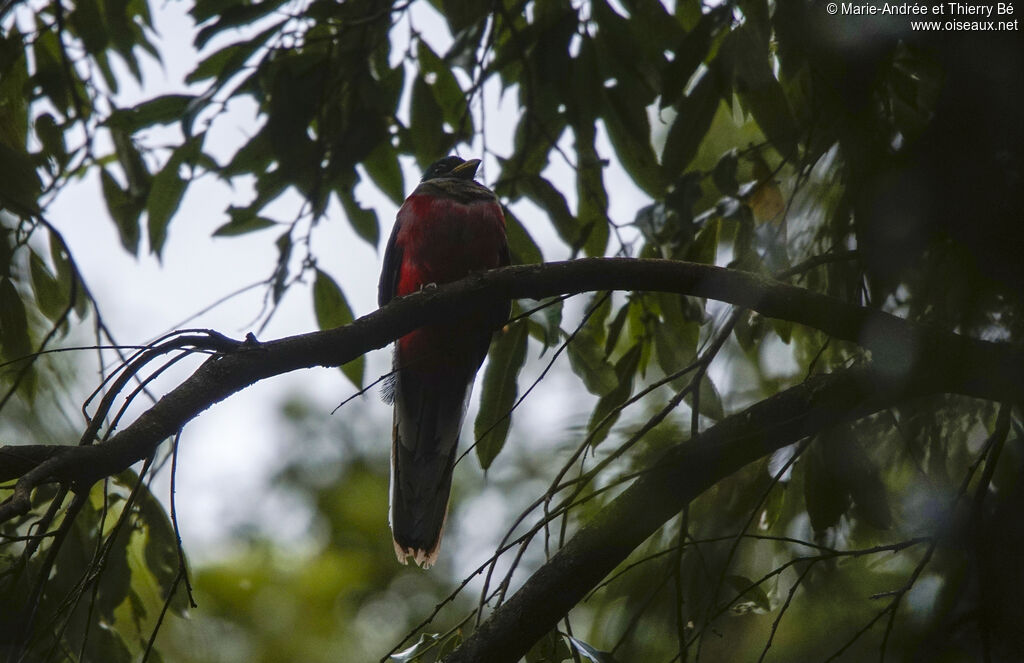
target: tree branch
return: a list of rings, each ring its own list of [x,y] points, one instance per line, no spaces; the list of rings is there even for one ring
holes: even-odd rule
[[[913,324],[881,312],[860,307],[750,273],[679,261],[591,258],[549,264],[511,267],[471,276],[459,282],[400,298],[379,310],[340,328],[295,336],[223,353],[204,362],[193,374],[108,441],[90,446],[44,447],[33,445],[0,448],[0,482],[20,477],[13,495],[0,506],[0,523],[28,512],[30,491],[44,482],[62,481],[84,488],[149,456],[158,445],[212,405],[262,379],[303,368],[342,365],[425,324],[452,318],[496,298],[540,298],[598,290],[639,290],[673,292],[721,300],[758,311],[764,315],[800,323],[867,347],[884,377],[884,388],[898,392],[903,382],[924,379],[958,393],[999,400],[1024,400],[1024,353],[1006,344],[980,341]]]
[[[899,389],[893,389],[891,380],[872,366],[859,366],[828,375],[818,375],[726,419],[693,439],[671,448],[643,475],[578,531],[574,537],[527,580],[520,590],[490,616],[461,646],[445,659],[445,663],[485,661],[514,663],[541,637],[551,629],[638,546],[697,496],[746,465],[778,449],[842,421],[856,419],[893,405],[901,399],[933,393],[959,390],[955,382],[937,382],[923,374],[904,381]]]

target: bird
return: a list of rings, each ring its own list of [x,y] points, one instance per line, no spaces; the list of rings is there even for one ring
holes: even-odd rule
[[[494,332],[507,322],[510,311],[510,301],[497,300],[445,322],[422,327],[399,338],[395,344],[392,370],[383,398],[393,404],[393,423],[389,517],[397,560],[406,565],[409,558],[425,570],[436,563],[446,518],[460,431],[476,375],[486,355]],[[384,255],[378,291],[378,304],[383,307],[394,298],[464,278],[470,274],[511,264],[502,208],[495,193],[474,179],[481,160],[448,156],[431,164],[399,210]]]

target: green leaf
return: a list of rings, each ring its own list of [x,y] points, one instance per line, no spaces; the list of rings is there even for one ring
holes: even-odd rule
[[[36,302],[41,312],[52,321],[58,320],[67,309],[70,303],[68,299],[69,292],[51,272],[43,260],[35,251],[30,251],[29,264],[33,287],[36,297]]]
[[[619,417],[619,412],[612,413],[626,402],[632,393],[634,379],[643,353],[643,343],[637,343],[632,347],[616,362],[614,371],[616,382],[613,389],[600,398],[591,416],[588,426],[588,434],[592,436],[590,444],[595,447],[605,439]],[[610,414],[607,420],[602,425],[602,421]]]
[[[19,359],[30,355],[33,351],[29,333],[26,308],[12,280],[5,277],[0,282],[0,345],[3,351],[3,355],[7,361]]]
[[[215,230],[212,236],[218,236],[223,237],[240,235],[268,228],[278,224],[274,221],[265,217],[248,215],[236,214],[232,220],[222,225]]]
[[[584,254],[591,256],[603,256],[609,239],[609,220],[607,216],[608,198],[604,185],[602,172],[603,164],[594,146],[596,131],[592,120],[574,128],[578,161],[578,166],[576,174],[576,185],[578,205],[578,223],[580,223]]]
[[[736,195],[739,186],[737,180],[738,154],[737,149],[733,148],[722,154],[712,173],[712,178],[717,188],[725,195]]]
[[[218,12],[218,19],[215,23],[205,26],[199,31],[194,40],[194,45],[197,50],[201,50],[213,37],[227,29],[250,26],[259,19],[271,13],[284,4],[288,0],[263,0],[252,3],[240,3],[229,6],[222,12]]]
[[[354,320],[354,316],[341,289],[333,279],[323,271],[317,269],[313,289],[314,309],[318,325],[323,330],[331,329],[349,324]],[[361,389],[363,385],[365,362],[365,357],[361,356],[341,367],[342,372],[356,387]]]
[[[350,224],[359,236],[376,249],[380,240],[380,225],[376,212],[372,209],[363,208],[355,199],[350,190],[340,188],[336,190]]]
[[[571,368],[582,381],[589,392],[595,395],[602,396],[611,392],[617,384],[614,368],[605,359],[601,348],[589,329],[584,328],[577,333],[567,347]]]
[[[473,119],[466,101],[466,96],[449,68],[424,40],[420,39],[417,46],[418,63],[422,72],[431,74],[433,79],[429,86],[442,114],[443,119],[454,131],[456,136],[463,139],[469,139],[474,133]]]
[[[709,376],[705,374],[702,378],[699,388],[699,392],[698,413],[713,420],[717,421],[723,419],[725,415],[723,405],[720,394]],[[692,404],[692,396],[688,396],[685,400],[688,404]]]
[[[378,188],[394,202],[399,206],[404,202],[405,188],[403,175],[398,158],[398,151],[387,141],[382,141],[367,157],[363,162],[364,168]]]
[[[133,133],[143,128],[158,124],[165,125],[181,121],[190,104],[197,98],[193,95],[179,94],[169,94],[153,98],[128,109],[115,109],[105,123],[109,126],[117,128]]]
[[[15,150],[0,141],[0,207],[8,210],[17,216],[27,216],[40,213],[37,200],[41,193],[41,182],[33,164],[27,153],[21,150]]]
[[[179,175],[182,164],[194,162],[201,150],[204,134],[198,134],[176,148],[160,172],[154,177],[147,204],[147,226],[151,252],[160,258],[167,235],[167,229],[183,198],[188,182]]]
[[[409,134],[412,138],[416,160],[421,169],[425,169],[434,161],[444,154],[452,143],[450,137],[446,135],[443,129],[443,112],[434,95],[433,91],[421,75],[413,82],[410,105],[410,129]]]
[[[569,636],[569,640],[572,646],[577,652],[585,657],[593,663],[617,663],[612,653],[600,650],[574,637]]]
[[[66,165],[68,156],[63,132],[57,124],[53,116],[49,113],[44,113],[35,120],[35,131],[43,147],[43,151],[62,166]]]
[[[137,255],[140,236],[139,219],[142,209],[140,205],[120,186],[107,169],[101,168],[101,175],[102,190],[108,211],[116,226],[122,246],[133,255]]]
[[[697,10],[696,14],[699,18],[696,26],[685,35],[675,49],[673,59],[663,70],[661,76],[661,100],[660,105],[662,109],[674,104],[683,93],[700,64],[706,60],[711,49],[714,35],[719,32],[728,20],[731,10],[728,5],[721,5],[704,14]],[[685,8],[690,3],[678,2],[677,11]],[[696,2],[690,6],[699,6]]]
[[[518,376],[525,360],[528,337],[528,325],[525,320],[521,320],[496,336],[488,353],[488,365],[484,375],[479,412],[475,420],[474,433],[477,440],[476,451],[482,469],[487,470],[506,442],[511,422],[511,410],[518,396]]]
[[[526,663],[560,663],[571,658],[571,652],[564,638],[557,630],[553,629],[539,639],[530,649],[525,656]]]
[[[687,322],[679,326],[673,326],[666,323],[659,323],[654,325],[654,341],[656,357],[660,367],[666,375],[671,375],[683,369],[693,362],[696,357],[696,351],[700,328],[696,322]],[[686,376],[680,378],[675,385],[677,389],[685,385]]]
[[[661,199],[665,195],[666,181],[651,144],[650,127],[645,107],[636,103],[625,83],[621,81],[612,89],[604,89],[605,104],[602,109],[602,114],[609,137],[617,155],[627,173],[644,192],[656,199]]]
[[[548,215],[550,221],[561,239],[572,248],[577,249],[582,244],[578,219],[572,215],[565,198],[561,192],[546,179],[539,175],[533,176],[527,175],[520,178],[517,183],[521,191],[533,202],[544,210]]]
[[[673,179],[681,175],[690,164],[709,130],[720,103],[720,94],[717,82],[717,78],[712,70],[707,70],[691,92],[677,104],[677,115],[667,135],[662,155],[662,161],[665,173],[668,178]]]
[[[613,353],[617,345],[626,321],[632,308],[632,299],[618,310],[615,316],[608,326],[606,339],[604,345],[604,352],[603,356],[606,360]]]
[[[738,594],[739,601],[732,606],[733,612],[745,613],[753,609],[763,612],[771,612],[771,603],[767,595],[762,588],[743,576],[735,575],[726,575],[725,580]]]
[[[804,495],[806,508],[813,528],[817,531],[821,531],[836,524],[849,505],[849,489],[837,474],[836,469],[827,461],[824,447],[827,442],[821,437],[807,449],[801,462],[804,467]]]
[[[433,634],[421,633],[418,641],[410,647],[400,652],[391,655],[388,660],[394,661],[397,663],[415,663],[419,658],[423,654],[436,646],[439,639],[439,634]]]
[[[714,265],[718,246],[719,238],[720,222],[718,217],[707,222],[704,227],[697,235],[693,243],[687,251],[686,260],[703,264]]]
[[[511,258],[513,264],[539,264],[543,262],[543,257],[540,249],[517,217],[507,208],[503,207],[507,236]]]

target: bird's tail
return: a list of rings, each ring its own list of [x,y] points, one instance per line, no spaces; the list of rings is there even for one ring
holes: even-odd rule
[[[414,370],[399,370],[394,387],[394,417],[390,503],[390,519],[398,561],[405,563],[410,556],[420,567],[429,568],[436,561],[445,522],[460,431],[474,377],[450,367],[446,370],[425,372]]]

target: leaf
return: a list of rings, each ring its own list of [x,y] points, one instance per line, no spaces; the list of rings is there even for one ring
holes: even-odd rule
[[[539,264],[543,262],[543,257],[540,249],[517,217],[507,208],[503,207],[507,237],[511,256],[512,264]]]
[[[379,245],[380,235],[380,226],[376,211],[362,207],[355,199],[350,189],[338,188],[336,191],[341,202],[349,223],[359,236],[376,249]]]
[[[584,253],[589,256],[603,256],[609,239],[609,221],[607,217],[608,199],[603,180],[602,170],[603,165],[595,148],[596,130],[592,120],[574,128],[578,161],[578,166],[576,174],[576,188],[578,204],[578,222],[581,227]]]
[[[822,531],[836,524],[849,505],[849,491],[846,485],[836,474],[835,470],[826,460],[823,440],[820,436],[807,450],[802,461],[804,468],[804,495],[806,508],[813,528],[817,531]]]
[[[616,382],[613,389],[600,398],[591,416],[588,426],[588,433],[591,437],[591,446],[596,447],[605,439],[619,417],[619,412],[611,413],[627,401],[632,392],[635,375],[639,366],[643,350],[644,343],[637,343],[626,352],[615,364],[615,376]],[[607,422],[601,422],[609,415]]]
[[[140,237],[139,218],[141,214],[141,208],[117,182],[104,167],[101,171],[101,178],[102,190],[108,211],[116,226],[122,246],[133,255],[137,255]]]
[[[165,165],[154,177],[147,204],[147,228],[151,252],[160,258],[167,236],[167,229],[172,218],[179,208],[188,184],[179,174],[182,165],[195,160],[201,149],[204,134],[197,134],[175,149]]]
[[[662,155],[662,163],[666,177],[673,179],[681,175],[690,164],[709,130],[720,103],[720,94],[716,76],[712,70],[707,70],[690,93],[677,104],[677,115],[667,134]]]
[[[577,249],[582,244],[581,239],[579,221],[571,212],[563,194],[546,179],[538,175],[524,175],[517,182],[520,189],[530,200],[547,212],[550,221],[560,238],[572,248]]]
[[[387,141],[382,141],[367,157],[363,162],[364,168],[378,188],[396,204],[401,205],[404,200],[404,180],[398,157],[398,151]]]
[[[55,321],[61,317],[70,304],[68,300],[69,292],[51,272],[40,256],[31,250],[29,258],[29,264],[35,298],[40,311],[50,320]]]
[[[212,236],[218,236],[223,237],[240,235],[268,228],[278,224],[274,221],[265,217],[239,214],[230,221],[222,225],[215,230]]]
[[[555,628],[536,641],[525,656],[526,663],[561,663],[572,655],[564,637]]]
[[[654,324],[654,340],[656,356],[659,366],[666,375],[671,375],[687,367],[696,357],[696,351],[700,328],[696,322],[686,322],[679,326],[672,326],[666,322]],[[677,389],[681,388],[686,385],[686,376],[680,378],[674,384]]]
[[[616,378],[614,368],[605,359],[601,349],[589,329],[581,329],[567,346],[567,352],[569,356],[571,368],[582,381],[589,392],[595,395],[602,396],[611,392],[616,387]]]
[[[429,86],[445,121],[454,131],[456,137],[465,139],[471,137],[474,132],[473,118],[466,103],[466,96],[449,68],[424,40],[420,39],[417,45],[418,63],[422,72],[430,74],[433,80]]]
[[[259,2],[234,4],[219,12],[218,20],[213,24],[205,26],[199,31],[194,40],[195,50],[201,50],[213,37],[227,29],[232,28],[250,26],[259,19],[274,11],[288,0],[262,0]]]
[[[717,254],[719,239],[720,221],[716,218],[705,224],[704,228],[698,233],[693,243],[689,248],[686,256],[687,260],[703,264],[714,265]]]
[[[50,156],[62,167],[67,163],[68,156],[63,132],[57,124],[53,116],[49,113],[44,113],[35,120],[36,134],[42,144],[44,153]]]
[[[739,594],[736,599],[744,599],[733,605],[733,611],[741,614],[748,612],[752,609],[763,612],[771,612],[770,600],[762,588],[743,576],[735,575],[727,575],[724,580]]]
[[[33,350],[29,335],[28,322],[25,306],[12,280],[5,277],[0,282],[0,347],[7,362],[29,356]]]
[[[613,655],[609,652],[599,650],[592,646],[574,637],[569,636],[569,642],[576,651],[584,656],[590,661],[594,663],[617,663]]]
[[[736,175],[738,164],[737,150],[733,148],[723,154],[719,159],[712,173],[712,177],[713,181],[720,192],[726,195],[735,195],[738,189],[738,184]]]
[[[666,181],[651,144],[649,123],[646,112],[646,107],[638,104],[622,81],[610,89],[604,89],[605,103],[602,109],[602,114],[609,137],[617,155],[627,173],[644,192],[656,199],[662,198],[665,192]]]
[[[528,337],[528,324],[523,319],[496,336],[492,343],[488,356],[488,365],[484,375],[479,412],[475,421],[476,452],[482,468],[487,470],[506,442],[511,422],[511,410],[518,396],[518,376],[525,360]]]
[[[433,91],[421,75],[413,81],[410,104],[410,119],[409,134],[412,138],[414,151],[417,162],[421,169],[425,169],[435,160],[444,154],[452,142],[443,130],[443,112],[434,95]]]
[[[520,300],[516,305],[516,309],[513,314],[513,319],[524,310],[536,309],[528,317],[529,322],[530,334],[544,345],[544,350],[558,343],[562,336],[560,325],[562,320],[563,304],[562,300],[558,298],[550,298],[539,301],[531,300]]]
[[[313,289],[313,298],[314,310],[319,328],[323,331],[349,324],[354,320],[354,316],[341,289],[333,279],[323,271],[317,269]],[[363,385],[365,358],[361,356],[341,367],[342,372],[356,387],[361,389]]]
[[[394,661],[397,663],[414,663],[421,655],[435,646],[439,640],[439,634],[433,634],[421,633],[418,641],[410,647],[400,652],[391,655],[388,660]]]
[[[21,150],[15,150],[0,141],[0,208],[6,209],[18,216],[28,216],[40,213],[37,200],[41,193],[42,185],[35,168],[27,153]]]
[[[197,98],[193,95],[179,94],[169,94],[153,98],[128,109],[115,109],[106,121],[107,126],[120,129],[132,133],[144,128],[157,124],[164,125],[181,121],[189,105]]]
[[[709,376],[706,373],[702,378],[699,387],[699,400],[697,409],[699,414],[716,421],[723,419],[725,415],[723,405],[720,394]],[[685,398],[686,403],[692,405],[693,400],[692,393]]]

